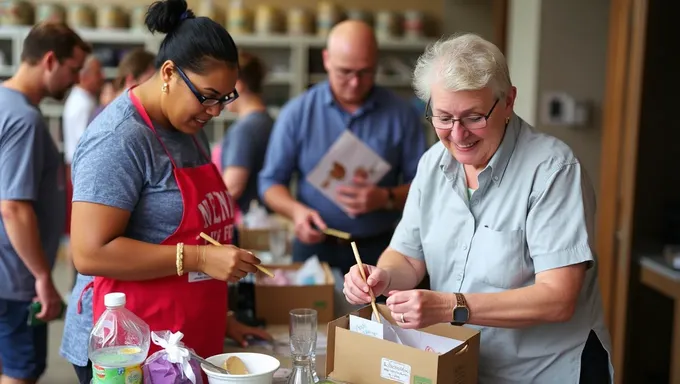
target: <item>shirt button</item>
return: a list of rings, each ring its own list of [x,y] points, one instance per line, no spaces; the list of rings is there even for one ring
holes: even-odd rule
[[[493,176],[493,180],[496,181],[500,180],[499,179],[499,177],[497,176]]]
[[[463,245],[462,249],[463,247],[463,250],[467,250],[468,246],[467,245]]]

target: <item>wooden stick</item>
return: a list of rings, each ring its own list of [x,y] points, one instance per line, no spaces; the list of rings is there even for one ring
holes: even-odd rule
[[[343,239],[348,240],[352,237],[349,233],[334,229],[330,228],[326,228],[328,229],[321,231],[325,234],[331,236],[337,237]]]
[[[209,242],[213,245],[216,246],[222,246],[222,244],[221,244],[208,235],[202,232],[201,231],[200,236],[200,237]],[[260,266],[261,265],[256,265],[257,268],[264,273],[269,276],[273,278],[274,278],[274,274],[264,267]]]
[[[362,278],[367,284],[367,279],[359,253],[355,242],[351,242],[351,244],[357,264],[359,267]],[[381,323],[380,313],[378,311],[375,301],[375,297],[371,287],[369,285],[369,292],[371,299],[371,305],[376,317],[378,323]]]

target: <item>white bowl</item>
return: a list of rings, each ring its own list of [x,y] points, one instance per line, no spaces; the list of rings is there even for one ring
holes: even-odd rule
[[[280,368],[280,361],[274,357],[266,354],[254,353],[244,353],[226,353],[209,357],[206,360],[218,366],[223,367],[226,360],[232,356],[237,356],[243,361],[247,369],[250,374],[244,375],[231,375],[215,372],[201,363],[201,367],[208,377],[208,384],[215,384],[242,383],[255,384],[273,384],[274,373]]]

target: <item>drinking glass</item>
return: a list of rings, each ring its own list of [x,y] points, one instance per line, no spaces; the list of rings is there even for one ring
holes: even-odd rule
[[[314,370],[312,362],[312,356],[315,351],[317,335],[317,311],[312,309],[295,309],[290,312],[290,321],[289,325],[291,354],[293,361],[293,371],[288,381],[288,384],[310,384],[315,383]]]
[[[269,234],[269,242],[270,252],[272,257],[273,263],[278,263],[282,261],[286,254],[288,231],[283,227],[279,224],[273,224],[270,229]]]

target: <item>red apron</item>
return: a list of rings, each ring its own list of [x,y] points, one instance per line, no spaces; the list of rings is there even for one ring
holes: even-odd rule
[[[145,281],[121,281],[109,278],[95,277],[93,296],[94,319],[95,323],[105,310],[104,297],[109,292],[124,292],[127,297],[126,307],[146,322],[152,332],[166,330],[174,332],[181,331],[184,335],[183,342],[201,356],[207,357],[222,353],[226,329],[227,313],[227,283],[213,279],[201,273],[187,273],[182,276],[173,276]],[[206,158],[207,164],[193,168],[178,168],[168,150],[157,133],[147,113],[136,96],[129,92],[133,104],[148,126],[154,133],[172,162],[174,175],[181,194],[184,208],[181,222],[176,231],[160,244],[173,245],[183,241],[185,250],[194,245],[205,245],[205,240],[197,238],[200,232],[205,232],[222,244],[232,243],[234,216],[234,204],[217,169],[194,138],[194,142]],[[149,356],[160,348],[152,343],[150,348]]]

